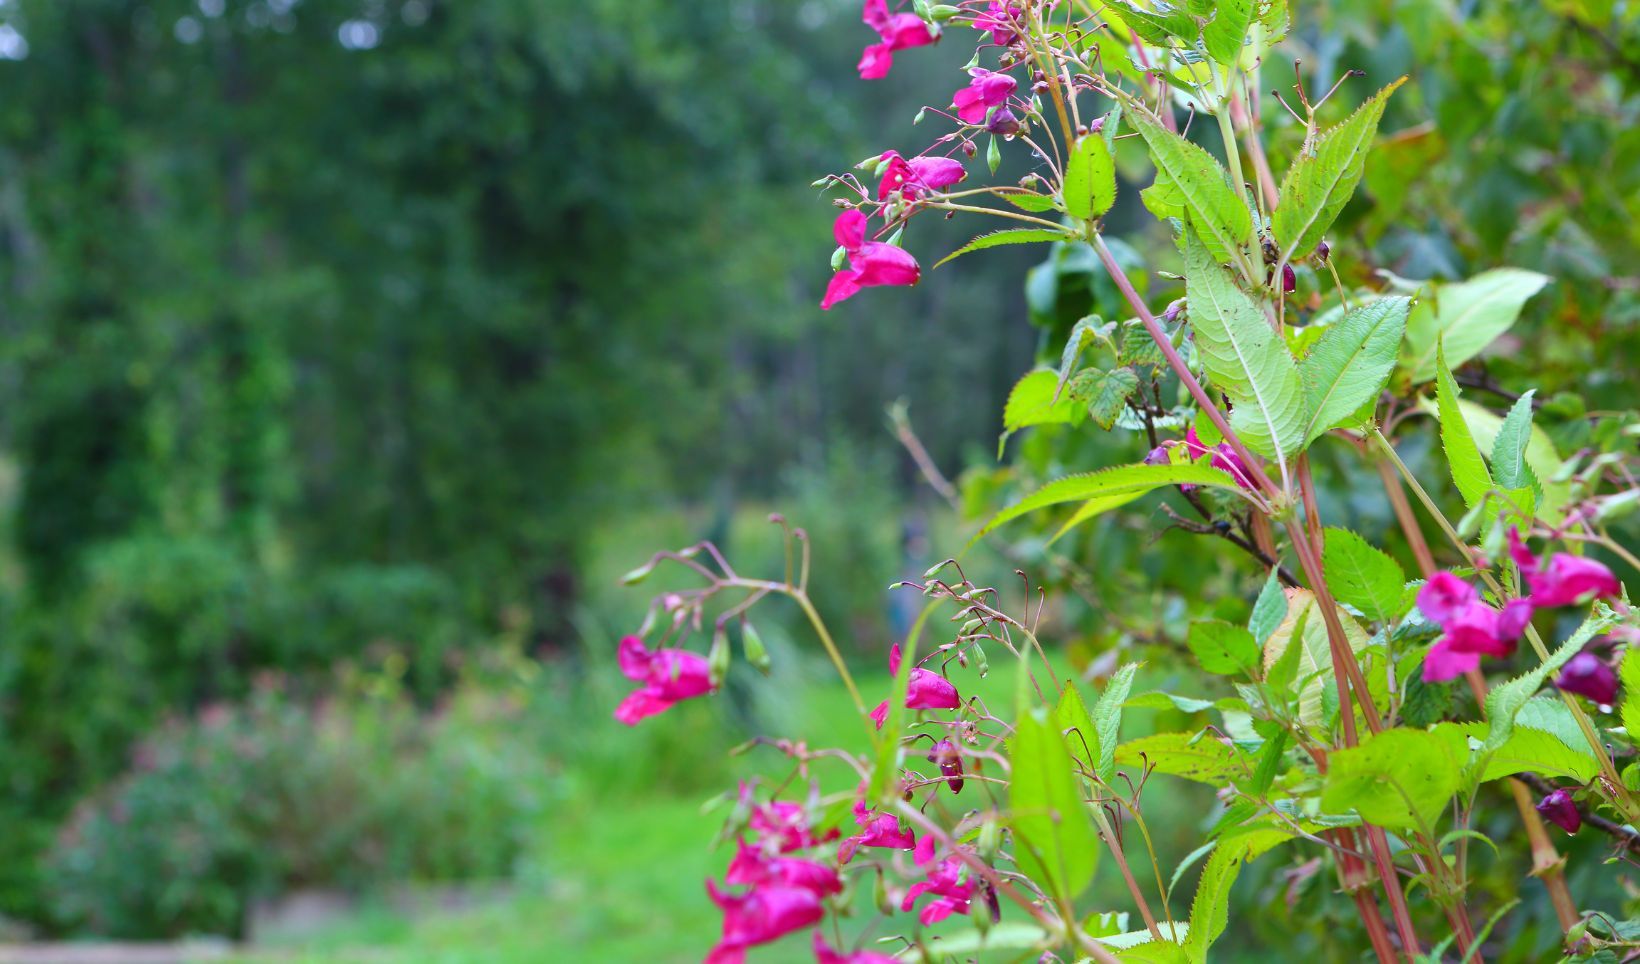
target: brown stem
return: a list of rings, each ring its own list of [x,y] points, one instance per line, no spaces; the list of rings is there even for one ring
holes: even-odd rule
[[[1395,515],[1417,561],[1420,571],[1426,579],[1434,574],[1437,568],[1427,540],[1418,524],[1401,482],[1392,465],[1381,458],[1371,459],[1377,468]]]
[[[1549,893],[1557,918],[1564,932],[1568,931],[1579,922],[1580,916],[1564,879],[1563,861],[1536,810],[1527,786],[1519,780],[1511,778],[1508,782],[1510,791],[1521,814],[1530,844],[1533,862],[1532,874],[1542,880]]]
[[[1376,905],[1368,891],[1358,890],[1353,894],[1358,910],[1358,914],[1367,930],[1370,942],[1379,960],[1388,964],[1396,964],[1397,955]]]
[[[1102,812],[1095,807],[1092,812],[1108,848],[1117,863],[1124,880],[1146,926],[1154,940],[1161,941],[1165,939],[1142,891],[1132,873],[1121,844],[1110,822]]]
[[[1234,125],[1240,128],[1264,198],[1266,212],[1272,214],[1277,205],[1279,193],[1260,138],[1239,94],[1233,94],[1230,102],[1231,118]]]

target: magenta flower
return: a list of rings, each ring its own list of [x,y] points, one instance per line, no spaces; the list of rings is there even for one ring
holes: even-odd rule
[[[825,941],[821,931],[816,930],[813,935],[813,949],[817,964],[904,964],[899,958],[878,952],[866,950],[845,953],[836,951]]]
[[[985,11],[975,16],[972,22],[974,28],[991,34],[991,44],[998,46],[1010,46],[1017,40],[1017,33],[1013,25],[1022,15],[1021,8],[1011,3],[1007,4],[993,0]]]
[[[1557,789],[1546,796],[1536,806],[1537,811],[1550,821],[1570,834],[1575,834],[1581,826],[1582,818],[1569,792],[1564,789]]]
[[[919,915],[920,922],[925,926],[934,924],[954,914],[967,914],[976,888],[975,880],[968,876],[968,867],[961,857],[953,854],[934,864],[932,837],[924,837],[924,843],[917,848],[916,861],[920,867],[933,863],[926,871],[926,879],[915,884],[909,889],[901,905],[901,911],[910,911],[918,899],[925,894],[934,894],[936,899],[925,905]]]
[[[1244,463],[1227,442],[1222,442],[1210,449],[1200,439],[1193,425],[1187,432],[1185,442],[1187,452],[1193,460],[1211,456],[1210,466],[1228,473],[1234,477],[1240,487],[1250,490],[1254,488],[1249,471]],[[1188,491],[1194,489],[1194,485],[1186,484],[1179,486],[1181,490]]]
[[[1511,555],[1521,569],[1530,590],[1530,601],[1537,608],[1549,608],[1585,604],[1593,598],[1614,598],[1620,594],[1621,586],[1611,570],[1597,561],[1564,553],[1555,553],[1545,565],[1525,546],[1517,530],[1512,529],[1509,534]]]
[[[748,826],[762,841],[773,842],[779,853],[788,853],[798,850],[810,848],[837,838],[840,834],[834,829],[823,835],[815,835],[809,825],[806,810],[799,804],[781,801],[758,804],[753,801],[751,784],[741,783],[740,788],[740,799],[743,806],[750,808]]]
[[[807,928],[819,922],[824,916],[822,898],[812,890],[799,887],[770,886],[755,888],[740,896],[721,892],[709,879],[706,883],[709,896],[724,913],[720,942],[705,957],[706,964],[742,964],[747,947],[771,942],[794,931]]]
[[[1618,679],[1612,667],[1592,653],[1584,651],[1573,657],[1563,668],[1553,683],[1560,690],[1583,696],[1602,706],[1609,706],[1615,703],[1618,691]]]
[[[955,709],[961,706],[961,700],[955,685],[939,674],[916,666],[910,671],[905,707],[912,709]],[[888,701],[884,700],[869,714],[879,730],[885,724],[889,706]],[[896,644],[891,647],[890,660],[890,675],[898,675],[901,658],[900,647]]]
[[[887,163],[877,191],[877,200],[884,200],[898,190],[906,201],[914,201],[963,180],[966,176],[966,171],[960,161],[946,157],[917,156],[908,161],[894,151],[887,151],[881,156]]]
[[[1440,571],[1431,576],[1419,592],[1416,602],[1419,609],[1426,618],[1434,622],[1443,624],[1464,608],[1478,600],[1478,593],[1472,585],[1450,572]]]
[[[845,838],[839,846],[838,859],[840,864],[849,862],[860,847],[873,847],[904,850],[916,847],[916,838],[913,831],[901,828],[898,818],[894,815],[877,813],[858,801],[854,804],[854,813],[857,824],[863,829],[856,835]]]
[[[1417,596],[1417,606],[1425,617],[1441,625],[1443,634],[1426,656],[1422,677],[1428,682],[1449,680],[1479,666],[1481,656],[1506,656],[1512,653],[1520,635],[1531,616],[1531,605],[1522,600],[1513,600],[1500,611],[1481,601],[1474,587],[1448,571],[1433,574]]]
[[[889,14],[886,0],[865,0],[861,19],[878,33],[881,42],[865,47],[858,65],[858,70],[862,79],[879,79],[886,76],[892,66],[895,51],[931,44],[937,39],[918,16],[912,13]]]
[[[842,892],[842,884],[835,869],[819,862],[796,858],[769,856],[739,840],[737,852],[727,868],[724,880],[727,884],[751,886],[755,888],[770,886],[804,888],[824,897]]]
[[[1424,682],[1440,682],[1451,680],[1480,666],[1480,653],[1470,652],[1460,652],[1453,649],[1444,637],[1430,649],[1425,658],[1422,675]]]
[[[1017,89],[1017,81],[1009,75],[977,67],[970,70],[971,80],[968,86],[956,92],[952,97],[958,116],[965,124],[978,125],[984,121],[990,108],[1004,105]]]
[[[953,793],[960,793],[964,785],[961,755],[957,745],[949,739],[943,739],[936,743],[928,755],[926,760],[937,764],[948,785]]]
[[[1288,294],[1293,293],[1296,289],[1296,273],[1291,264],[1283,265],[1282,272],[1282,289],[1283,293]]]
[[[859,210],[851,209],[841,213],[834,223],[834,237],[847,253],[850,267],[835,273],[820,306],[824,310],[852,296],[865,286],[914,286],[920,278],[920,268],[911,254],[893,245],[865,240],[867,217]]]
[[[710,679],[707,659],[699,654],[682,650],[665,648],[650,652],[638,636],[627,636],[621,640],[618,649],[618,662],[624,676],[643,685],[624,699],[614,713],[616,719],[630,727],[645,718],[663,712],[679,701],[707,694],[715,688]]]

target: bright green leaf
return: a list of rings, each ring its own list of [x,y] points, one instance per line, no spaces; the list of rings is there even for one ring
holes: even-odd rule
[[[1514,324],[1527,300],[1540,291],[1551,279],[1545,275],[1517,268],[1500,268],[1487,271],[1463,282],[1438,286],[1432,298],[1419,304],[1410,316],[1402,367],[1410,373],[1414,384],[1435,378],[1437,368],[1437,347],[1443,345],[1448,366],[1456,367],[1474,357]]]
[[[1282,676],[1273,670],[1285,659],[1296,659],[1293,681],[1298,687],[1299,720],[1311,727],[1322,727],[1326,719],[1322,704],[1324,692],[1329,689],[1336,691],[1326,622],[1318,607],[1313,593],[1305,589],[1287,590],[1288,613],[1264,645],[1264,663],[1266,675],[1274,686]],[[1355,620],[1340,610],[1338,616],[1352,651],[1359,654],[1369,646],[1368,636]]]
[[[1114,777],[1116,748],[1119,738],[1122,710],[1130,692],[1133,679],[1141,663],[1128,663],[1119,668],[1107,683],[1092,712],[1093,725],[1099,736],[1100,759],[1098,763],[1098,774],[1107,782]]]
[[[1479,504],[1493,486],[1492,480],[1469,428],[1458,406],[1459,390],[1444,359],[1444,352],[1437,346],[1437,403],[1441,437],[1453,479],[1468,506],[1473,507]]]
[[[1540,665],[1503,684],[1493,687],[1486,697],[1486,717],[1491,727],[1486,740],[1486,750],[1494,750],[1506,743],[1513,734],[1517,714],[1550,676],[1580,651],[1587,642],[1614,624],[1615,618],[1609,610],[1601,607],[1590,617]],[[1595,752],[1605,752],[1597,747]]]
[[[1045,229],[1022,228],[999,230],[978,236],[940,260],[932,267],[936,268],[966,253],[1004,245],[1041,242],[1063,241],[1067,239],[1067,233]]]
[[[1254,604],[1248,625],[1249,630],[1261,648],[1287,615],[1288,603],[1276,570],[1273,567]]]
[[[1114,204],[1117,189],[1114,164],[1108,144],[1100,134],[1088,134],[1078,141],[1067,162],[1063,188],[1063,201],[1066,212],[1074,218],[1086,220],[1102,217]]]
[[[1326,782],[1320,803],[1328,812],[1356,811],[1366,822],[1400,830],[1433,828],[1443,810],[1461,784],[1461,761],[1454,758],[1450,742],[1429,731],[1394,729],[1371,735],[1356,747],[1337,750],[1329,756]]]
[[[1014,855],[1020,870],[1066,902],[1073,901],[1092,879],[1101,847],[1085,804],[1068,749],[1060,734],[1047,719],[1046,710],[1034,709],[1020,715],[1010,747],[1011,797],[1011,823],[1015,840]]]
[[[1184,484],[1202,485],[1238,490],[1236,480],[1227,473],[1209,466],[1188,464],[1170,465],[1129,465],[1068,477],[1049,483],[993,517],[977,535],[976,539],[1002,524],[1038,509],[1067,502],[1088,501],[1101,503],[1101,511],[1126,503],[1162,486]]]
[[[1251,632],[1239,626],[1220,620],[1203,620],[1191,624],[1186,643],[1204,670],[1221,675],[1255,675],[1260,665],[1260,649]]]
[[[1074,400],[1086,402],[1089,417],[1104,429],[1109,430],[1139,383],[1137,374],[1131,368],[1121,367],[1108,372],[1095,370],[1082,373],[1069,385],[1069,394]]]
[[[1406,575],[1395,560],[1356,534],[1345,529],[1329,528],[1325,532],[1323,560],[1324,571],[1337,599],[1355,607],[1372,619],[1383,621],[1400,616]]]
[[[1619,666],[1619,673],[1622,690],[1621,717],[1622,723],[1631,741],[1640,740],[1640,647],[1631,644],[1626,651]]]
[[[1534,486],[1535,481],[1526,462],[1526,453],[1532,426],[1532,400],[1535,390],[1528,390],[1515,403],[1499,429],[1492,446],[1491,471],[1497,485],[1510,489]]]
[[[1235,66],[1239,61],[1245,44],[1247,32],[1254,19],[1256,3],[1252,0],[1217,0],[1215,16],[1202,29],[1203,44],[1210,56],[1220,64],[1230,67]]]
[[[1114,763],[1134,767],[1148,767],[1159,773],[1175,776],[1216,787],[1223,787],[1234,781],[1249,779],[1252,775],[1252,766],[1238,750],[1225,744],[1210,734],[1205,736],[1188,733],[1162,733],[1135,739],[1121,744],[1114,749]]]
[[[1307,443],[1337,425],[1352,419],[1358,408],[1375,401],[1394,367],[1407,316],[1409,300],[1400,296],[1375,300],[1346,313],[1338,322],[1328,326],[1298,367],[1309,416],[1304,438]]]
[[[1252,241],[1254,228],[1251,213],[1223,167],[1206,150],[1157,124],[1142,110],[1130,109],[1126,117],[1146,142],[1160,176],[1165,173],[1169,183],[1177,192],[1215,262],[1231,261],[1237,250]]]

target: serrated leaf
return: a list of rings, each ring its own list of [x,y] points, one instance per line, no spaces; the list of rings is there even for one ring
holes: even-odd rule
[[[1309,419],[1304,435],[1306,444],[1332,428],[1351,419],[1359,408],[1376,400],[1396,362],[1399,344],[1405,331],[1410,300],[1403,297],[1381,298],[1346,313],[1338,322],[1327,327],[1298,367]]]
[[[1504,420],[1494,440],[1492,449],[1491,472],[1496,483],[1505,488],[1534,487],[1535,481],[1526,462],[1526,450],[1530,439],[1532,424],[1532,400],[1535,390],[1528,390],[1517,400]]]
[[[1045,229],[1021,228],[1023,229],[1005,229],[980,235],[934,264],[936,268],[962,255],[975,251],[1005,245],[1028,243],[1062,241],[1067,239],[1067,233]]]
[[[1072,400],[1058,398],[1056,373],[1046,369],[1038,369],[1024,375],[1012,388],[1006,401],[1003,414],[1004,430],[999,437],[997,458],[1001,458],[1008,438],[1017,430],[1034,425],[1069,423],[1077,421],[1079,408]]]
[[[1109,430],[1122,410],[1127,400],[1138,387],[1138,376],[1132,369],[1123,367],[1107,372],[1095,370],[1083,373],[1071,384],[1070,393],[1072,398],[1086,403],[1089,416],[1104,429]]]
[[[1081,138],[1075,146],[1066,164],[1063,187],[1063,200],[1065,211],[1072,217],[1085,220],[1102,217],[1114,205],[1117,189],[1114,164],[1108,143],[1101,134],[1089,134]]]
[[[1564,517],[1564,511],[1575,495],[1571,481],[1555,481],[1564,463],[1548,434],[1534,424],[1530,429],[1524,457],[1527,466],[1538,481],[1541,498],[1536,500],[1538,516],[1550,525],[1558,525]],[[1481,405],[1460,398],[1458,407],[1479,449],[1484,453],[1494,450],[1504,420]]]
[[[1273,671],[1278,664],[1297,655],[1293,680],[1298,686],[1299,719],[1309,727],[1323,727],[1327,716],[1322,705],[1324,691],[1335,690],[1330,644],[1324,618],[1317,605],[1314,595],[1309,590],[1292,589],[1286,591],[1288,602],[1287,615],[1265,643],[1263,656],[1266,675],[1273,683],[1281,676]],[[1369,646],[1369,637],[1348,613],[1339,611],[1338,616],[1352,651],[1359,654]]]
[[[1100,503],[1102,511],[1119,506],[1163,486],[1186,484],[1202,485],[1238,490],[1236,480],[1226,472],[1203,465],[1171,465],[1129,465],[1068,477],[1049,483],[993,517],[974,538],[979,538],[998,526],[1035,510],[1068,502],[1087,501]]]
[[[1234,781],[1250,778],[1252,767],[1240,752],[1210,735],[1199,738],[1190,733],[1161,733],[1132,740],[1113,748],[1114,763],[1132,767],[1148,766],[1157,772],[1217,787],[1223,787]]]
[[[1208,53],[1216,62],[1232,68],[1240,59],[1246,39],[1247,30],[1254,20],[1255,6],[1254,0],[1217,0],[1214,18],[1202,27],[1203,44]]]
[[[1012,205],[1022,210],[1034,213],[1039,213],[1058,210],[1058,201],[1052,196],[1030,192],[1010,192],[1002,195],[1005,200]]]
[[[1188,960],[1197,964],[1207,961],[1210,948],[1228,925],[1228,907],[1231,889],[1244,863],[1291,838],[1285,830],[1261,829],[1247,832],[1222,841],[1208,859],[1192,902],[1189,934],[1184,946]]]
[[[1173,37],[1182,40],[1188,45],[1194,44],[1199,34],[1197,22],[1188,12],[1160,3],[1154,12],[1141,7],[1130,0],[1115,0],[1103,4],[1103,13],[1108,17],[1112,15],[1147,43],[1157,47],[1167,46]]]
[[[1317,139],[1313,153],[1300,156],[1289,169],[1280,189],[1279,201],[1272,219],[1272,227],[1283,263],[1313,251],[1349,200],[1361,178],[1367,156],[1388,98],[1407,78],[1401,77],[1372,96],[1345,121],[1324,133]]]
[[[1197,352],[1213,383],[1235,403],[1231,423],[1248,447],[1264,456],[1289,455],[1303,448],[1307,415],[1297,367],[1281,338],[1271,327],[1263,312],[1206,250],[1193,231],[1187,232],[1186,263],[1187,301]]]
[[[1356,607],[1373,620],[1386,620],[1400,616],[1405,574],[1397,562],[1355,533],[1340,528],[1327,528],[1325,532],[1323,563],[1325,574],[1338,600]]]
[[[1085,761],[1091,770],[1098,767],[1099,737],[1086,705],[1072,681],[1067,681],[1054,711],[1054,725],[1065,738],[1067,747],[1073,756],[1080,758],[1084,756],[1092,757]]]
[[[1089,334],[1099,335],[1099,329],[1107,327],[1102,318],[1095,315],[1082,318],[1076,322],[1067,336],[1066,344],[1062,350],[1060,364],[1057,374],[1054,401],[1059,401],[1059,392],[1062,392],[1080,355]]]
[[[1640,741],[1640,647],[1632,644],[1627,648],[1619,665],[1619,674],[1622,690],[1622,699],[1620,710],[1622,723],[1631,741]]]
[[[1527,270],[1506,267],[1487,271],[1463,282],[1438,286],[1433,298],[1422,302],[1409,318],[1402,369],[1410,373],[1413,383],[1426,382],[1436,376],[1438,346],[1444,349],[1448,366],[1457,367],[1474,357],[1514,324],[1526,302],[1552,280],[1548,276]]]
[[[1590,617],[1540,665],[1503,684],[1493,687],[1486,697],[1486,715],[1490,728],[1484,749],[1494,750],[1501,746],[1513,735],[1517,714],[1552,674],[1579,652],[1588,641],[1606,630],[1617,621],[1609,610],[1601,607]]]
[[[1197,621],[1191,624],[1187,639],[1187,646],[1205,671],[1221,675],[1256,675],[1260,662],[1260,649],[1251,632],[1239,626],[1217,619]]]
[[[1487,757],[1485,768],[1479,777],[1481,783],[1525,772],[1538,774],[1547,778],[1573,780],[1580,784],[1587,783],[1599,772],[1599,764],[1587,750],[1577,750],[1550,733],[1518,726],[1507,741]]]
[[[1114,776],[1115,759],[1123,707],[1128,697],[1139,663],[1128,663],[1119,668],[1111,677],[1096,703],[1091,714],[1094,727],[1099,736],[1100,745],[1099,776],[1108,783]]]
[[[1460,392],[1445,361],[1444,352],[1437,346],[1437,401],[1440,432],[1451,475],[1467,506],[1473,507],[1479,504],[1493,486],[1492,480],[1458,404]]]
[[[1289,740],[1288,732],[1284,729],[1277,731],[1274,737],[1267,741],[1261,753],[1252,783],[1249,789],[1253,795],[1261,797],[1270,789],[1281,767]]]
[[[1321,804],[1328,812],[1356,811],[1368,823],[1395,829],[1433,828],[1448,802],[1460,787],[1462,766],[1447,740],[1432,732],[1406,729],[1390,729],[1369,736],[1356,747],[1337,750],[1330,755]]]
[[[1142,110],[1129,110],[1128,121],[1144,138],[1160,175],[1165,173],[1170,184],[1177,190],[1192,223],[1202,235],[1202,240],[1216,262],[1230,261],[1237,250],[1252,241],[1254,228],[1251,213],[1221,164],[1204,149],[1155,123]]]
[[[1288,602],[1277,573],[1273,567],[1255,602],[1249,619],[1248,628],[1257,643],[1262,647],[1270,636],[1286,617],[1288,610]]]
[[[1094,830],[1066,743],[1049,721],[1045,710],[1036,709],[1023,713],[1016,722],[1014,737],[1010,744],[1010,799],[1015,861],[1021,871],[1067,903],[1073,901],[1093,878],[1101,845]]]

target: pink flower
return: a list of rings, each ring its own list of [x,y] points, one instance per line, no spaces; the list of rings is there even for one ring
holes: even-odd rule
[[[972,79],[967,87],[956,92],[953,96],[953,103],[957,109],[958,116],[965,124],[977,125],[984,121],[990,108],[1004,105],[1017,89],[1017,83],[1015,79],[1005,74],[977,67],[970,70]]]
[[[1574,834],[1581,828],[1582,818],[1569,792],[1564,789],[1557,789],[1550,793],[1536,805],[1537,812],[1570,834]]]
[[[974,28],[991,34],[991,44],[999,46],[1009,46],[1015,42],[1017,35],[1013,25],[1022,15],[1021,8],[1013,4],[1006,4],[992,0],[986,11],[974,17],[972,24]]]
[[[961,706],[961,700],[955,685],[940,674],[915,666],[910,672],[905,707],[912,709],[955,709]],[[889,706],[886,699],[869,714],[879,730],[885,724]],[[900,647],[896,644],[891,647],[890,660],[890,675],[898,675],[901,658]]]
[[[739,840],[736,854],[729,864],[724,879],[727,884],[757,887],[773,886],[809,889],[822,898],[841,892],[842,884],[835,869],[819,862],[797,858],[771,857]]]
[[[913,201],[963,180],[967,174],[960,161],[946,157],[917,156],[908,161],[894,151],[887,151],[881,156],[888,161],[877,192],[877,200],[884,200],[897,190],[907,202]]]
[[[967,865],[961,857],[954,854],[928,868],[925,880],[914,884],[908,891],[901,905],[901,911],[910,911],[918,898],[926,894],[934,894],[937,899],[925,905],[919,915],[920,922],[926,926],[936,923],[954,914],[967,914],[977,884],[967,873]],[[924,837],[924,846],[919,846],[916,856],[917,865],[923,866],[933,862],[932,838]]]
[[[1222,442],[1211,448],[1202,443],[1193,425],[1187,432],[1185,442],[1187,452],[1193,460],[1211,456],[1210,466],[1224,471],[1234,477],[1239,486],[1250,490],[1254,488],[1249,471],[1244,463],[1227,442]],[[1187,491],[1195,489],[1193,484],[1180,485],[1180,490]]]
[[[1441,571],[1431,576],[1419,592],[1416,602],[1419,609],[1426,618],[1437,623],[1443,623],[1479,598],[1474,587],[1451,572]]]
[[[1610,569],[1597,561],[1564,553],[1555,553],[1545,566],[1523,543],[1517,530],[1512,529],[1509,534],[1512,556],[1521,569],[1530,590],[1530,602],[1539,609],[1584,604],[1594,598],[1614,598],[1621,593],[1620,583]]]
[[[621,640],[618,649],[618,662],[624,676],[643,685],[624,699],[614,714],[617,720],[630,726],[645,718],[663,712],[679,701],[707,694],[715,688],[710,679],[707,659],[700,654],[671,648],[649,651],[639,636],[627,636]]]
[[[1481,656],[1476,652],[1459,652],[1453,649],[1448,640],[1443,637],[1426,654],[1422,675],[1424,682],[1440,682],[1449,680],[1479,667]]]
[[[936,763],[953,793],[960,793],[964,785],[961,755],[957,745],[947,738],[936,743],[928,755],[926,760]]]
[[[839,847],[838,856],[839,863],[847,863],[860,847],[874,847],[905,850],[913,848],[916,844],[915,834],[909,829],[901,829],[898,819],[895,815],[876,813],[858,800],[854,806],[854,813],[857,824],[863,828],[860,833],[844,839]]]
[[[892,66],[894,51],[935,43],[936,38],[919,17],[912,13],[889,14],[886,0],[865,0],[861,20],[877,32],[882,42],[867,46],[863,51],[857,68],[862,79],[879,79],[886,76]]]
[[[820,931],[816,930],[813,935],[813,950],[818,964],[904,964],[899,958],[877,952],[865,950],[848,953],[841,953],[831,948],[824,939]]]
[[[742,805],[751,808],[747,826],[765,842],[772,842],[779,853],[788,853],[798,850],[810,848],[837,838],[839,834],[835,829],[817,837],[808,824],[808,815],[800,804],[781,801],[758,804],[753,801],[751,784],[741,783],[740,798]]]
[[[1531,618],[1532,605],[1522,600],[1511,600],[1501,612],[1482,601],[1473,586],[1448,571],[1433,574],[1417,596],[1417,606],[1425,617],[1441,625],[1444,634],[1426,656],[1422,678],[1427,682],[1448,680],[1478,667],[1482,655],[1501,657],[1512,653],[1520,635]]]
[[[835,274],[821,303],[822,309],[827,309],[857,293],[861,288],[873,286],[907,286],[917,284],[921,271],[912,255],[900,248],[884,243],[865,240],[866,216],[858,210],[851,209],[840,214],[834,223],[834,237],[847,253],[850,267]]]
[[[1602,706],[1609,706],[1615,703],[1618,691],[1618,680],[1611,666],[1593,654],[1585,651],[1576,655],[1567,663],[1554,681],[1554,685],[1560,690],[1581,695]]]
[[[819,922],[824,915],[822,898],[812,890],[799,887],[770,886],[755,888],[742,895],[723,893],[709,879],[706,884],[709,895],[724,913],[721,940],[706,956],[706,964],[741,964],[747,947],[771,942],[791,932],[809,927]]]

